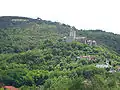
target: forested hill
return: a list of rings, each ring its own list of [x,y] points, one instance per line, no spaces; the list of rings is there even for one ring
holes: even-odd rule
[[[27,50],[29,46],[31,48],[35,47],[33,46],[39,44],[37,43],[41,38],[43,39],[47,39],[46,37],[52,36],[55,40],[54,36],[56,36],[56,38],[67,36],[68,36],[71,28],[71,26],[59,23],[60,22],[54,22],[43,20],[40,18],[34,19],[25,17],[11,16],[4,16],[0,17],[0,31],[1,42],[3,40],[9,44],[8,46],[11,44],[9,43],[14,44],[12,47],[16,46],[16,49],[20,45],[20,41],[23,42],[24,46],[25,46]],[[101,30],[79,30],[74,27],[74,28],[77,32],[77,35],[80,36],[84,36],[90,39],[92,39],[96,40],[98,44],[101,44],[107,47],[108,48],[113,50],[119,53],[120,53],[120,46],[119,48],[120,42],[120,35],[111,33],[110,32],[106,32]],[[18,51],[20,51],[22,50],[21,47],[19,47]],[[0,46],[5,46],[3,42],[2,45],[0,43]],[[3,48],[4,51],[4,49],[3,47],[0,47],[0,49]],[[48,33],[52,33],[50,34],[48,35]],[[26,38],[21,38],[24,37]],[[33,40],[30,39],[32,38]],[[11,40],[14,40],[14,42],[13,41]],[[16,45],[15,44],[13,43],[16,43]],[[20,48],[21,50],[19,50]],[[5,39],[6,38],[8,39]],[[7,41],[8,40],[10,41]]]
[[[0,88],[5,85],[9,86],[10,85],[20,88],[23,90],[80,90],[120,90],[120,56],[118,55],[119,51],[119,39],[120,35],[117,35],[99,30],[94,31],[92,30],[79,30],[74,27],[72,27],[77,33],[77,36],[84,36],[90,39],[96,40],[99,44],[96,46],[90,46],[90,45],[75,41],[70,42],[66,42],[63,37],[68,37],[70,32],[71,26],[59,23],[60,22],[54,22],[43,20],[39,18],[35,19],[22,17],[3,16],[5,17],[0,17]]]
[[[109,48],[110,49],[114,50],[119,53],[120,53],[120,46],[119,48],[120,42],[120,35],[119,34],[115,34],[110,32],[106,32],[101,30],[80,30],[78,33],[78,35],[85,36],[91,39],[95,39],[99,45],[100,44],[101,44]]]

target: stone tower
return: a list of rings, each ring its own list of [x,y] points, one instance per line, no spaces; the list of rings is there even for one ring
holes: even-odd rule
[[[69,35],[71,38],[75,40],[76,36],[76,31],[71,28],[70,33],[70,35]]]
[[[69,34],[70,35],[66,38],[66,42],[71,42],[75,40],[76,38],[76,32],[77,31],[73,30],[72,26]]]

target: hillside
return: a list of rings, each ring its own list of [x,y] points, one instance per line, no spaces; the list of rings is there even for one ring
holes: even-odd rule
[[[120,35],[119,34],[115,34],[110,32],[106,32],[101,30],[80,30],[78,33],[78,35],[85,36],[91,39],[95,39],[98,43],[103,45],[110,49],[111,49],[119,53],[120,53],[120,46],[119,48],[120,42]]]
[[[18,26],[22,27],[27,25],[28,23],[32,22],[36,22],[39,20],[25,17],[11,16],[3,16],[1,17],[0,18],[0,28],[5,28]]]
[[[90,39],[96,40],[98,44],[97,46],[92,46],[79,42],[73,41],[69,43],[63,40],[65,36],[68,37],[70,32],[71,26],[63,24],[57,22],[53,22],[40,19],[34,19],[23,17],[16,17],[6,16],[0,18],[0,81],[6,85],[10,85],[21,88],[22,90],[26,90],[38,88],[41,90],[102,90],[100,89],[107,90],[111,90],[109,89],[115,90],[120,89],[119,82],[120,84],[119,70],[120,60],[118,44],[119,46],[119,35],[98,30],[94,31],[92,30],[88,31],[82,30],[78,30],[74,27],[72,27],[77,33],[77,36],[84,36]],[[100,68],[96,65],[107,66],[107,68]]]
[[[20,45],[22,44],[19,42],[24,42],[22,46],[26,50],[30,48],[36,47],[36,46],[41,39],[48,39],[45,37],[49,37],[53,39],[61,37],[68,36],[71,29],[71,26],[63,24],[57,22],[53,22],[40,19],[41,18],[34,19],[25,17],[11,16],[2,16],[4,17],[0,17],[0,26],[1,30],[0,34],[1,42],[3,42],[2,40],[6,41],[4,45],[4,43],[0,44],[0,46],[5,46],[0,48],[4,49],[7,44],[6,43],[6,42],[9,43],[8,47],[10,44],[14,44],[13,47],[15,47],[19,50],[15,52],[18,52],[23,50]],[[77,31],[77,35],[80,36],[84,36],[88,38],[88,39],[92,39],[97,41],[97,43],[106,46],[108,48],[113,50],[117,52],[118,53],[120,53],[120,47],[119,49],[120,41],[120,35],[108,32],[107,32],[100,30],[79,30],[74,27],[72,28]],[[7,52],[10,52],[9,49],[6,51],[6,48],[5,51]],[[50,36],[56,36],[55,38],[53,37],[53,38]],[[13,53],[16,50],[12,50]],[[4,51],[4,50],[0,50],[0,52],[3,51]],[[47,35],[48,33],[52,33],[48,35]],[[17,39],[17,43],[16,41]],[[15,44],[16,42],[16,46]],[[10,48],[12,48],[11,46]],[[25,38],[22,38],[23,37]],[[10,41],[7,41],[8,40]],[[20,48],[17,48],[18,47]]]

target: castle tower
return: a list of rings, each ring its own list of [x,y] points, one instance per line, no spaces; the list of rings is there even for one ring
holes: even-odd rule
[[[76,38],[76,31],[71,28],[70,33],[70,35],[69,36],[74,39]]]
[[[76,32],[75,29],[74,31],[72,27],[69,34],[69,36],[66,40],[66,42],[71,42],[75,40],[76,38]]]

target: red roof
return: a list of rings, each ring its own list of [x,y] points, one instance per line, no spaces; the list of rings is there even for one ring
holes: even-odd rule
[[[12,86],[6,86],[2,87],[5,88],[9,90],[19,90],[19,89]]]

